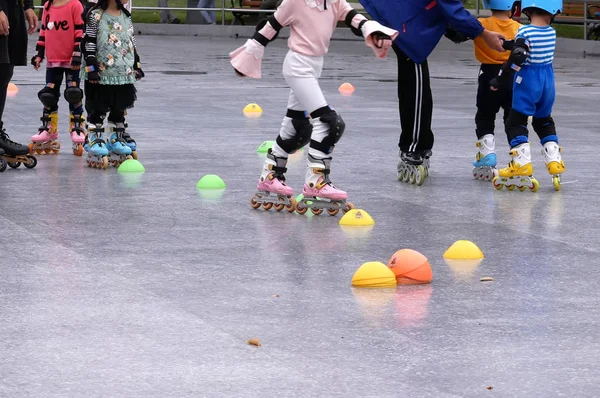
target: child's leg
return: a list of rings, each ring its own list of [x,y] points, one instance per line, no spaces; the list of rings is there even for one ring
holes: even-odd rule
[[[289,95],[287,112],[282,122],[279,134],[272,149],[267,153],[257,188],[260,191],[264,191],[273,192],[282,195],[289,196],[293,195],[293,189],[285,183],[285,175],[288,156],[309,143],[312,131],[312,126],[306,113],[302,110],[302,106],[292,90]]]
[[[46,73],[46,86],[38,92],[38,97],[44,106],[42,119],[42,125],[39,129],[38,134],[31,138],[33,142],[46,141],[50,139],[55,140],[58,138],[58,133],[57,129],[58,121],[58,103],[60,96],[60,89],[63,79],[63,68],[47,68]]]
[[[493,65],[482,65],[479,77],[479,85],[477,95],[477,112],[475,117],[476,129],[476,133],[478,140],[476,145],[478,149],[473,166],[479,170],[474,170],[474,176],[487,180],[494,176],[490,169],[496,167],[495,138],[494,133],[496,115],[501,107],[503,96],[503,91],[491,91],[489,82],[498,74],[499,66]]]
[[[551,114],[555,98],[554,74],[550,68],[546,72],[544,90],[541,100],[537,103],[537,111],[533,116],[533,120],[532,124],[534,129],[538,136],[543,147],[542,152],[544,156],[548,171],[552,175],[558,175],[564,173],[565,167],[560,154],[561,150],[558,144],[558,137],[556,131],[555,124]]]
[[[73,150],[74,154],[81,156],[83,150],[82,146],[85,141],[85,132],[84,128],[85,120],[83,113],[83,91],[80,87],[79,71],[73,70],[66,70],[66,88],[63,95],[69,104],[70,114],[70,134],[73,145]]]

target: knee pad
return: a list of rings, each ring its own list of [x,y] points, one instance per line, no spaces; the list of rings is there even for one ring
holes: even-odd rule
[[[64,97],[67,101],[68,103],[76,105],[81,103],[81,102],[83,98],[83,91],[80,87],[67,87],[64,92]]]
[[[312,147],[326,154],[328,154],[332,152],[336,143],[340,140],[345,130],[345,123],[341,117],[333,110],[328,105],[311,113],[311,117],[314,119],[319,118],[324,124],[328,125],[328,135],[320,143],[313,140],[311,140],[311,147]]]
[[[543,118],[533,118],[532,125],[534,130],[542,141],[549,136],[556,136],[556,131],[555,124],[551,116]]]
[[[313,128],[312,124],[304,112],[288,109],[286,116],[292,119],[292,126],[294,127],[295,133],[294,137],[289,139],[284,139],[280,136],[277,137],[276,142],[284,151],[290,154],[303,147],[309,143]]]
[[[44,106],[48,108],[54,108],[58,106],[59,95],[54,87],[47,86],[38,92],[38,97]]]

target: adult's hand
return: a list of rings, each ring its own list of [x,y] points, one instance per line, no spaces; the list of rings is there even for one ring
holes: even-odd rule
[[[8,35],[9,33],[9,24],[8,19],[6,15],[3,11],[0,11],[0,35]]]
[[[38,24],[38,18],[33,9],[28,9],[25,11],[25,15],[28,23],[28,29],[27,33],[30,34],[36,32]]]
[[[488,31],[487,29],[480,35],[485,42],[487,46],[496,51],[501,52],[507,51],[503,47],[502,43],[505,38],[505,36],[500,33],[496,32]]]

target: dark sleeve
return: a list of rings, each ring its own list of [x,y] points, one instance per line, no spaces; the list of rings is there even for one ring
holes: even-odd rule
[[[479,36],[484,30],[484,28],[480,22],[468,11],[464,7],[460,0],[437,0],[443,14],[447,22],[451,25],[458,31],[468,36],[468,38],[473,39]]]
[[[85,26],[85,43],[82,49],[83,55],[87,65],[92,66],[98,66],[96,58],[98,25],[98,23],[94,16],[99,15],[95,12],[89,12],[87,18]]]
[[[7,4],[6,0],[0,0],[0,11],[2,11],[6,13],[7,8]]]
[[[32,9],[34,8],[33,1],[34,0],[23,0],[23,6],[24,10]]]

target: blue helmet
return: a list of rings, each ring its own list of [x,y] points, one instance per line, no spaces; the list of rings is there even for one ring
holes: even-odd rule
[[[556,15],[562,12],[563,6],[563,0],[522,0],[521,8],[524,12],[527,8],[538,8],[548,12],[553,15]]]
[[[516,1],[517,0],[482,0],[483,5],[484,9],[491,10],[508,11],[512,9],[513,5]]]

